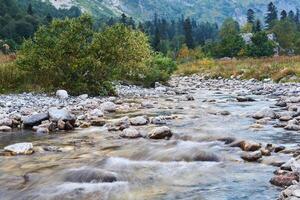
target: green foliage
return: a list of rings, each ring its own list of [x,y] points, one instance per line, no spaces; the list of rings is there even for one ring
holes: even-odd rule
[[[106,28],[103,32],[97,33],[95,34],[94,39],[91,46],[91,50],[92,55],[104,65],[106,69],[102,72],[105,77],[112,77],[115,79],[123,80],[125,81],[137,79],[140,77],[140,73],[144,71],[148,67],[144,64],[151,58],[151,52],[149,44],[148,39],[145,34],[139,31],[135,31],[121,24],[114,25],[116,26]]]
[[[39,25],[43,24],[47,24],[47,19],[49,19],[49,16],[60,17],[62,18],[66,16],[75,17],[80,16],[80,10],[77,8],[65,9],[61,9],[57,10],[54,6],[48,3],[36,0],[24,0],[20,1],[12,0],[2,0],[0,3],[0,39],[9,40],[14,44],[11,48],[14,49],[18,48],[18,45],[20,45],[24,39],[27,39],[32,36],[37,29]]]
[[[273,41],[268,40],[267,34],[264,32],[258,32],[254,34],[252,38],[251,37],[252,43],[246,46],[246,55],[250,57],[266,57],[274,55],[274,51],[275,45]]]
[[[62,88],[66,89],[72,94],[78,94],[87,93],[91,95],[103,95],[114,94],[114,90],[112,86],[111,82],[115,80],[123,81],[140,84],[148,86],[152,85],[157,81],[166,81],[177,66],[170,58],[166,58],[159,54],[153,56],[148,40],[144,33],[127,27],[121,24],[117,24],[100,32],[93,31],[93,24],[90,16],[84,15],[78,18],[62,20],[53,20],[49,26],[41,26],[33,38],[26,40],[23,44],[18,56],[17,63],[20,70],[24,71],[33,85],[37,85],[47,91]]]
[[[91,46],[91,41],[93,34],[91,17],[83,16],[77,19],[55,20],[47,27],[42,26],[36,33],[33,39],[30,39],[24,42],[20,51],[17,63],[20,68],[28,73],[31,78],[33,83],[39,85],[43,88],[51,89],[58,88],[64,88],[75,94],[84,93],[96,94],[96,89],[101,87],[101,83],[105,78],[103,73],[101,72],[103,67],[102,63],[94,58],[93,57],[90,52]]]
[[[294,48],[294,44],[296,39],[297,29],[295,22],[292,21],[288,19],[284,19],[284,20],[277,21],[274,25],[272,29],[272,31],[276,36],[277,40],[282,48],[286,51],[290,51]]]
[[[226,39],[226,38],[234,35],[238,35],[240,32],[240,28],[238,22],[232,19],[233,18],[230,18],[226,19],[222,25],[221,29],[220,30],[220,34],[219,32],[221,39]]]
[[[155,82],[165,82],[169,79],[171,75],[177,68],[177,66],[175,62],[170,58],[165,57],[161,54],[155,54],[154,56],[148,64],[150,66],[146,72],[145,75],[141,81],[143,81],[143,85],[146,86],[151,87],[149,86],[154,86]],[[135,83],[140,83],[141,85],[141,82],[137,82]]]

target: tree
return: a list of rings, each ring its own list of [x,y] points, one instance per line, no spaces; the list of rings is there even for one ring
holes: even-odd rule
[[[255,34],[257,32],[260,32],[262,29],[261,22],[258,18],[255,23],[254,30]]]
[[[148,69],[147,62],[151,61],[151,51],[147,36],[143,33],[139,31],[131,29],[122,24],[118,24],[111,27],[107,27],[103,32],[96,33],[93,40],[91,47],[91,53],[95,59],[99,61],[104,68],[96,73],[101,73],[103,77],[107,77],[113,80],[120,80],[132,82],[138,81],[142,81],[144,75]]]
[[[265,21],[267,29],[271,29],[273,25],[274,21],[276,21],[278,19],[277,10],[276,6],[272,3],[274,2],[270,2],[268,5],[267,14],[265,18]]]
[[[288,14],[288,16],[289,20],[293,21],[297,21],[295,19],[295,14],[293,10],[290,10]]]
[[[272,41],[269,40],[266,33],[262,31],[260,32],[255,33],[251,39],[252,43],[246,46],[246,55],[252,57],[266,57],[274,55],[274,51],[275,45]]]
[[[126,17],[125,13],[122,13],[120,21],[122,24],[127,25],[127,15]]]
[[[185,38],[186,46],[187,44],[188,48],[193,49],[194,47],[194,43],[192,31],[192,27],[190,18],[187,18],[184,22],[184,26]]]
[[[160,51],[159,47],[161,40],[161,38],[158,26],[155,27],[155,32],[153,42],[153,47],[155,51]]]
[[[35,34],[34,38],[26,41],[23,44],[18,57],[17,63],[20,68],[28,73],[31,78],[32,84],[36,84],[43,88],[55,89],[60,88],[68,89],[71,93],[76,94],[83,92],[91,94],[99,94],[99,90],[102,86],[102,84],[105,79],[102,75],[105,74],[105,70],[99,73],[103,67],[103,65],[92,57],[90,50],[91,37],[93,36],[93,27],[91,18],[85,15],[77,19],[55,20],[48,26],[42,26]]]
[[[226,38],[232,35],[236,35],[240,33],[240,30],[239,23],[231,18],[227,18],[229,19],[226,19],[222,25],[221,29],[220,30],[220,34],[219,32],[221,39],[222,39]]]
[[[287,17],[287,12],[284,10],[282,10],[280,19],[283,20],[285,20]]]
[[[33,13],[32,4],[30,2],[27,9],[27,13],[30,15],[31,15],[35,14]]]
[[[248,9],[247,14],[247,22],[251,24],[254,24],[255,17],[254,14],[255,14],[253,10],[252,9]]]
[[[285,19],[286,20],[277,21],[272,29],[272,32],[276,35],[277,41],[278,41],[281,48],[283,48],[283,50],[284,52],[281,53],[287,53],[294,50],[294,43],[296,39],[296,36],[297,30],[295,22]]]
[[[297,8],[296,10],[295,21],[297,25],[299,24],[300,20],[300,10]]]

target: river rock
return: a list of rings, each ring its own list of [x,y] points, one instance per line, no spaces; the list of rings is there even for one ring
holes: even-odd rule
[[[49,133],[49,129],[47,128],[41,128],[41,127],[37,129],[36,132],[38,134],[48,134]]]
[[[67,99],[68,97],[68,92],[65,90],[57,90],[56,95],[59,99]]]
[[[96,126],[100,127],[105,125],[106,123],[106,121],[102,118],[95,118],[97,119],[93,119],[92,118],[91,123],[92,126]]]
[[[41,124],[42,121],[50,119],[49,118],[49,114],[47,113],[38,113],[40,114],[35,114],[24,118],[23,121],[23,125],[26,127],[31,127],[36,126],[40,124]]]
[[[269,117],[272,119],[275,119],[276,118],[276,114],[275,113],[272,109],[268,108],[264,108],[266,109],[263,109],[255,113],[252,117],[255,119],[260,119],[264,118]]]
[[[99,117],[103,117],[104,115],[104,113],[99,109],[93,109],[95,110],[91,110],[90,113],[91,116]]]
[[[4,147],[4,150],[11,153],[13,155],[29,155],[33,153],[33,147],[32,143],[18,143]]]
[[[242,156],[240,157],[243,159],[249,162],[255,162],[261,158],[262,158],[262,154],[261,151],[256,151],[254,152],[244,152]]]
[[[172,137],[172,132],[169,127],[165,126],[161,127],[158,127],[152,130],[148,135],[149,138],[152,139],[164,139]]]
[[[244,151],[253,151],[251,152],[259,150],[261,148],[261,144],[255,142],[249,141],[235,141],[237,142],[233,142],[233,143],[229,145],[232,147],[238,147],[242,149]]]
[[[75,118],[74,117],[68,110],[64,109],[60,109],[53,107],[48,110],[50,119],[53,121],[57,121],[61,120],[66,121],[75,121]]]
[[[131,118],[130,121],[131,125],[137,126],[144,125],[148,124],[148,119],[144,116],[136,116],[138,117]]]
[[[153,124],[160,125],[166,124],[167,122],[165,118],[166,117],[160,116],[158,117],[154,117],[151,119],[151,123]]]
[[[13,120],[8,118],[2,118],[4,119],[0,119],[0,126],[7,126],[12,127],[13,125]]]
[[[251,97],[241,96],[239,96],[236,98],[238,102],[253,102],[256,100]]]
[[[148,101],[143,101],[141,104],[142,107],[145,108],[149,108],[147,109],[151,108],[154,108],[154,104],[152,102]]]
[[[107,112],[115,112],[117,107],[115,106],[117,105],[112,102],[105,102],[101,104],[100,107],[102,111]]]
[[[0,132],[9,132],[13,129],[11,127],[7,126],[0,126]]]
[[[284,129],[292,131],[299,131],[300,130],[300,126],[298,121],[295,119],[288,121],[288,123],[284,128]]]
[[[270,181],[271,184],[281,187],[287,187],[293,185],[294,180],[295,181],[299,181],[299,176],[292,172],[287,172],[287,173],[279,175],[274,176]]]
[[[124,138],[128,138],[132,139],[142,137],[142,136],[139,131],[132,127],[130,127],[125,129],[124,129],[120,135],[120,136]]]

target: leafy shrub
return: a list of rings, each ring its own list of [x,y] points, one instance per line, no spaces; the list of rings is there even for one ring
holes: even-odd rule
[[[145,75],[140,82],[143,82],[143,85],[148,86],[154,86],[155,82],[165,82],[169,79],[171,75],[177,68],[177,66],[175,62],[170,58],[165,57],[161,54],[155,54],[153,57],[153,58],[148,65],[149,66],[148,70],[145,74]]]
[[[51,91],[61,88],[68,90],[72,94],[76,94],[87,93],[91,95],[103,95],[114,94],[114,90],[112,86],[111,82],[115,80],[126,81],[132,83],[139,83],[147,86],[152,85],[156,81],[166,81],[175,69],[176,65],[172,60],[161,55],[153,55],[147,38],[144,33],[132,29],[120,24],[115,25],[107,28],[101,32],[94,32],[91,17],[84,15],[75,19],[55,20],[48,26],[42,26],[36,33],[33,39],[26,40],[23,44],[18,57],[17,64],[19,68],[25,72],[33,85],[37,85],[47,91]]]

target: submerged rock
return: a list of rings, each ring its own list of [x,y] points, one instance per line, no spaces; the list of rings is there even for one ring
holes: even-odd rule
[[[167,139],[171,137],[172,137],[173,134],[172,133],[170,128],[166,126],[162,126],[164,127],[158,127],[152,130],[148,135],[149,138],[152,139]]]
[[[85,183],[94,183],[109,182],[113,182],[117,181],[117,177],[115,173],[108,172],[103,170],[90,168],[78,168],[80,169],[75,169],[69,170],[65,173],[64,177],[64,181],[68,182]]]
[[[13,155],[29,155],[33,153],[33,147],[32,143],[19,143],[15,144],[4,147],[4,150],[11,153]]]
[[[253,102],[256,100],[251,97],[241,96],[239,96],[236,98],[238,102]]]

